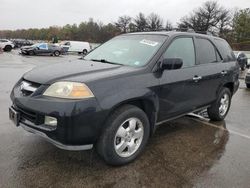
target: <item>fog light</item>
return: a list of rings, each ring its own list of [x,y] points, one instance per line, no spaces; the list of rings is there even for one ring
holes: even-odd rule
[[[43,122],[47,125],[53,126],[57,126],[57,119],[53,117],[49,116],[45,116],[45,121]]]

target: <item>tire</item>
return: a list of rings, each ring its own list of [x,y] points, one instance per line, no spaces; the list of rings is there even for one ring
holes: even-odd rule
[[[137,107],[132,105],[125,105],[114,111],[107,121],[106,120],[105,128],[100,138],[97,143],[97,151],[107,164],[117,166],[126,164],[131,162],[137,158],[141,154],[144,149],[149,138],[150,132],[150,126],[148,118],[144,111]]]
[[[84,49],[82,53],[84,55],[86,55],[88,53],[86,49]]]
[[[8,45],[7,44],[4,48],[5,53],[6,52],[10,52],[12,50],[12,46]]]
[[[53,54],[55,55],[53,56],[59,56],[60,54],[60,52],[59,51],[55,51]]]
[[[216,101],[209,107],[207,111],[208,113],[209,118],[213,121],[222,121],[226,116],[230,108],[231,103],[231,99],[232,95],[229,89],[227,88],[223,88],[220,93]]]
[[[35,52],[34,51],[30,51],[29,50],[28,55],[35,55]]]
[[[246,64],[245,63],[241,66],[241,70],[244,71],[246,68]]]
[[[249,88],[250,88],[250,84],[246,84],[246,87]]]

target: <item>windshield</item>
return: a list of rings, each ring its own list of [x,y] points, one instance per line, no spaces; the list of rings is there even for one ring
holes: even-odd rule
[[[125,65],[138,67],[147,64],[148,62],[153,56],[161,46],[165,40],[166,40],[167,36],[159,35],[150,35],[144,34],[146,35],[125,35],[116,37],[110,40],[99,47],[83,58],[86,60],[90,60],[99,61],[105,63],[115,63]]]

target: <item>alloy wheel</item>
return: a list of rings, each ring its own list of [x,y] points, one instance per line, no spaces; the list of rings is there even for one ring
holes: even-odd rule
[[[229,96],[226,92],[222,97],[220,101],[220,105],[219,110],[220,115],[223,116],[227,113],[229,106]]]
[[[142,123],[138,118],[134,118],[134,117],[126,120],[120,125],[116,133],[114,141],[114,147],[117,154],[121,157],[129,157],[131,156],[137,151],[141,144],[143,139],[144,133],[144,128]]]

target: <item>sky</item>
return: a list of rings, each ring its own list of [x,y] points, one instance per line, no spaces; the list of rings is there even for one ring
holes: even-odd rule
[[[0,0],[0,30],[10,29],[12,30],[16,29],[39,28],[54,26],[63,26],[67,24],[78,24],[84,21],[88,21],[89,18],[93,18],[95,21],[99,21],[105,24],[109,23],[113,23],[117,20],[119,16],[128,15],[134,18],[140,11],[146,15],[147,15],[153,12],[161,16],[165,21],[168,20],[175,25],[180,19],[182,17],[189,14],[194,9],[202,5],[205,0],[87,0],[15,0]],[[243,8],[250,8],[250,0],[218,0],[219,4],[227,8],[234,10],[236,7],[240,9]]]

